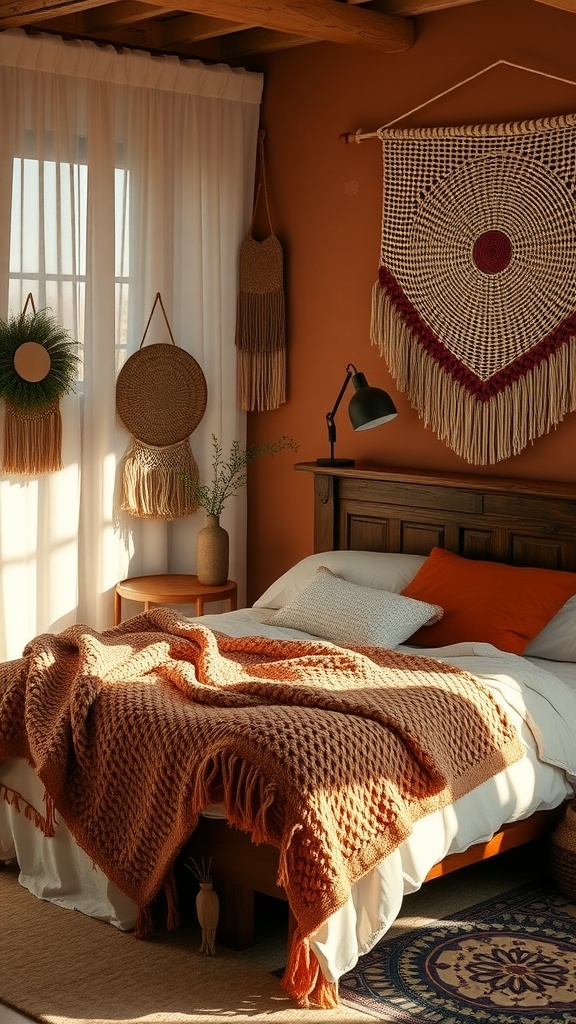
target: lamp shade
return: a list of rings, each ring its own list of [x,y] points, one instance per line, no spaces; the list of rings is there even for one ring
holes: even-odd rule
[[[348,410],[351,423],[355,431],[370,429],[389,421],[397,416],[397,410],[388,393],[379,388],[369,386],[363,373],[357,372],[352,375],[351,380],[356,390],[350,401]]]

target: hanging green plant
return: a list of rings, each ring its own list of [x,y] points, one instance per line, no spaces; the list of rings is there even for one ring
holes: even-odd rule
[[[49,407],[73,389],[79,360],[76,350],[76,343],[71,340],[69,334],[47,310],[24,312],[0,321],[0,396],[23,412]]]
[[[62,426],[59,404],[60,399],[73,389],[79,361],[76,348],[68,333],[46,309],[36,311],[31,293],[22,312],[0,321],[0,396],[6,403],[3,468],[6,473],[29,475],[59,470],[62,466],[61,455],[61,440]]]

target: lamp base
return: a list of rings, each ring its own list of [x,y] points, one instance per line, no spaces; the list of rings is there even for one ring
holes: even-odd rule
[[[315,463],[320,466],[333,467],[339,467],[354,466],[354,460],[342,458],[318,458]]]

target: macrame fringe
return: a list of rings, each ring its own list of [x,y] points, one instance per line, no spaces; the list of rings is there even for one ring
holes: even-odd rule
[[[264,291],[240,291],[238,297],[236,331],[236,346],[242,350],[252,352],[272,351],[285,347],[285,307],[284,292],[281,288],[276,290]]]
[[[274,410],[286,401],[285,303],[283,288],[272,291],[240,291],[237,306],[236,340],[237,354],[237,398],[239,408],[245,411]]]
[[[545,434],[563,420],[564,416],[576,409],[576,338],[572,337],[530,371],[488,400],[480,401],[443,369],[423,347],[399,314],[377,281],[373,287],[370,335],[372,343],[378,346],[400,391],[405,393],[425,424],[454,451],[469,463],[479,465],[493,464],[519,454],[528,443]]]
[[[61,448],[62,438],[62,424],[59,403],[55,402],[43,409],[37,409],[23,412],[7,400],[6,405],[3,467],[4,473],[34,475],[62,470]]]
[[[296,927],[290,946],[287,965],[281,983],[286,992],[302,1007],[306,1008],[313,1006],[329,1009],[338,1006],[338,991],[337,984],[327,981],[322,973],[318,960],[310,948],[308,939],[303,936],[300,929]]]
[[[272,352],[237,350],[237,403],[240,410],[249,411],[274,410],[286,401],[286,350],[282,348]]]
[[[193,514],[198,507],[194,492],[194,485],[198,480],[198,469],[188,439],[166,447],[153,447],[133,438],[125,455],[122,470],[122,487],[121,510],[141,518],[171,520]]]

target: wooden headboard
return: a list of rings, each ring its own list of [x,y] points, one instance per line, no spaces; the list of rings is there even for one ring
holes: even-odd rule
[[[576,571],[576,484],[569,484],[419,470],[401,470],[362,465],[342,468],[319,466],[315,463],[298,463],[295,468],[314,474],[314,550],[318,552],[335,549],[387,551],[427,555],[435,545],[464,556],[521,565]]]

